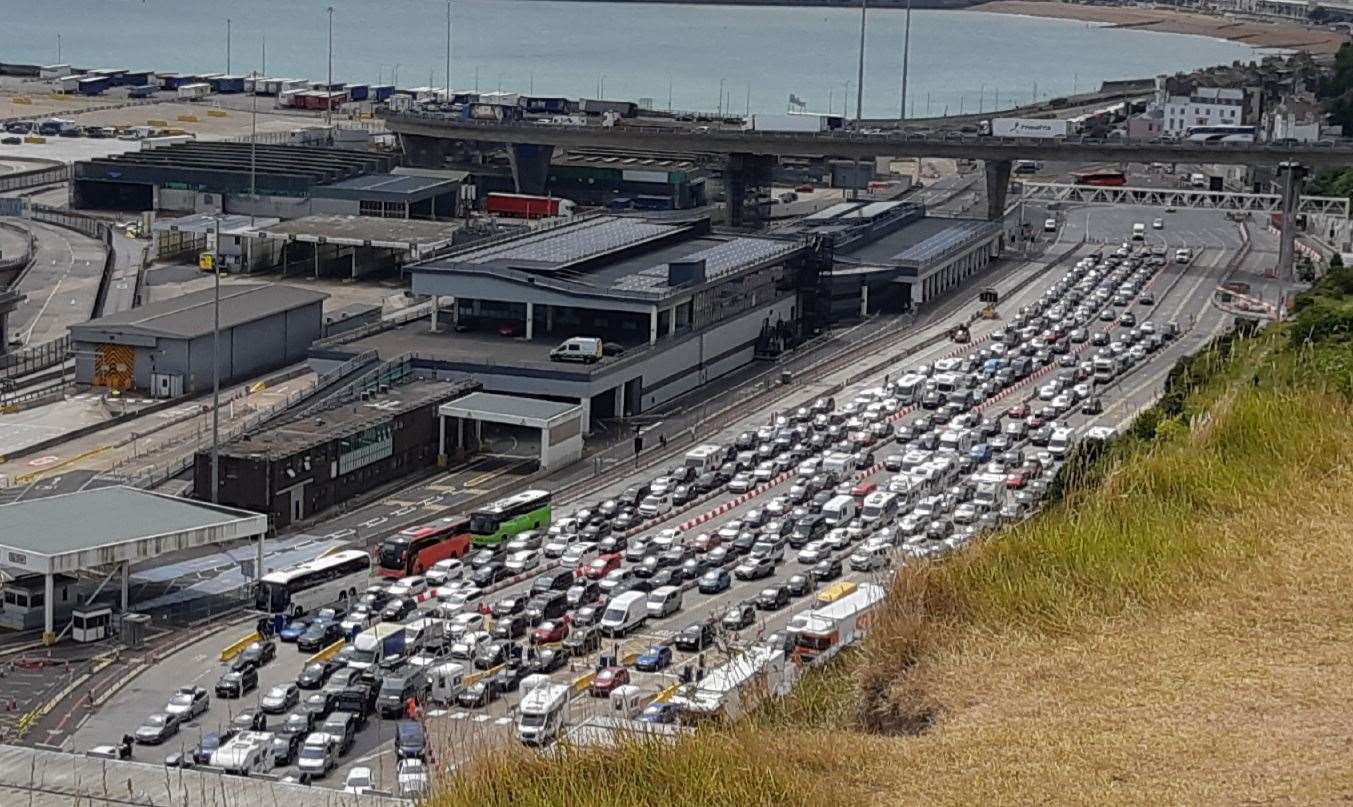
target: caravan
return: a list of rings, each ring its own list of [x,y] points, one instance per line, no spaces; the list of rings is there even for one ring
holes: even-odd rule
[[[572,690],[567,684],[546,683],[526,689],[519,706],[519,716],[517,724],[518,737],[524,744],[538,746],[546,745],[558,737],[563,725]]]

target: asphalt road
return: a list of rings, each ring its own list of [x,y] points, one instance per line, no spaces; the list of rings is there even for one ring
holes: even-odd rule
[[[37,237],[37,252],[35,261],[17,287],[28,299],[10,317],[11,332],[23,336],[25,344],[38,344],[66,335],[69,326],[87,321],[93,312],[105,256],[103,244],[95,239],[52,225],[31,221],[13,220],[20,226],[31,229]]]
[[[1187,270],[1168,263],[1151,282],[1158,299],[1153,309],[1136,311],[1140,319],[1177,322],[1191,329],[1105,392],[1106,411],[1092,422],[1121,423],[1157,397],[1165,374],[1176,358],[1195,349],[1228,325],[1230,318],[1208,304],[1212,288],[1225,273],[1228,257],[1239,242],[1237,230],[1217,214],[1190,214],[1162,233],[1151,235],[1173,245],[1186,232],[1217,240]],[[205,638],[167,662],[150,668],[80,727],[71,740],[76,749],[107,741],[132,727],[141,717],[159,709],[176,686],[191,682],[209,686],[222,671],[213,658],[236,635],[222,632]],[[482,745],[511,740],[511,711],[517,696],[511,696],[479,714],[453,708],[431,712],[431,722],[445,749],[443,759],[454,766]],[[626,644],[667,639],[685,625],[714,614],[799,570],[798,564],[788,554],[772,579],[737,583],[731,590],[709,598],[690,592],[682,612],[649,626]],[[458,498],[486,484],[483,479],[462,478],[428,483],[445,485],[450,496],[430,503],[404,493],[403,517],[386,510],[382,516],[355,513],[370,532],[360,536],[364,542],[395,529],[392,519],[422,520],[455,505]],[[394,764],[387,751],[391,725],[374,720],[326,784],[340,784],[345,771],[357,763],[375,767],[379,781],[392,782]],[[884,371],[895,377],[908,367],[955,352],[948,342],[902,356],[921,339],[919,333],[894,349],[899,363],[837,395],[838,401],[849,398],[853,390],[878,384]],[[1111,240],[1142,211],[1098,212],[1084,211],[1091,236]],[[281,646],[278,661],[264,668],[259,693],[276,683],[293,679],[303,661],[291,646]],[[787,481],[699,526],[699,531],[712,531],[786,489]],[[1061,273],[1054,270],[1002,302],[1001,311],[1012,311],[1038,297]],[[766,412],[750,412],[718,432],[700,436],[702,441],[722,441],[765,422]],[[242,704],[216,702],[209,714],[187,730],[187,739],[226,720]],[[776,412],[809,400],[836,380],[830,376],[807,383],[788,400],[776,402]],[[727,493],[644,531],[654,531],[712,510],[730,497]],[[633,482],[657,475],[656,469],[588,491],[586,501],[599,500]],[[802,606],[793,605],[764,618],[754,632],[763,635],[778,628]],[[647,692],[655,692],[672,680],[669,675],[638,674],[635,681]],[[584,697],[572,708],[574,720],[596,710],[599,706]],[[329,537],[350,540],[358,537],[355,527],[334,527]],[[979,320],[972,328],[975,340],[1001,324]],[[1014,394],[986,407],[1001,412],[1019,397]],[[1007,289],[1020,280],[1020,269],[1002,279]],[[158,759],[163,753],[138,751],[138,757]],[[1021,394],[1031,394],[1037,383],[1020,386]],[[1067,211],[1067,222],[1077,220],[1076,211]],[[1076,414],[1070,421],[1079,424],[1088,420]],[[522,589],[524,583],[495,597]],[[397,502],[388,500],[380,503],[385,508]]]

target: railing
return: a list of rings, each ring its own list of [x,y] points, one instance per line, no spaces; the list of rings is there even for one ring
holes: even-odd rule
[[[70,166],[60,165],[51,167],[0,175],[0,192],[18,190],[66,181],[69,180]]]
[[[0,355],[0,379],[14,379],[55,366],[66,361],[70,354],[70,337],[66,335],[50,341],[26,347],[13,353]]]

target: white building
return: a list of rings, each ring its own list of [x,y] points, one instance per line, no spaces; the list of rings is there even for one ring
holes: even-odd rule
[[[1290,139],[1300,142],[1315,142],[1321,139],[1323,115],[1317,102],[1309,98],[1290,98],[1284,100],[1265,113],[1263,129],[1266,140],[1273,141]]]
[[[1172,96],[1164,103],[1164,133],[1168,136],[1183,136],[1190,127],[1201,126],[1244,125],[1245,90],[1231,88],[1199,87],[1189,96]]]

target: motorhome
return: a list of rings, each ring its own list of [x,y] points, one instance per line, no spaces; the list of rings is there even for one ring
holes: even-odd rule
[[[230,773],[244,775],[269,772],[274,768],[273,742],[274,736],[271,732],[253,731],[245,731],[236,735],[217,749],[211,756],[211,765]]]
[[[557,738],[563,726],[572,688],[566,684],[549,683],[528,689],[520,702],[517,726],[518,737],[524,744],[536,746],[546,745]]]
[[[875,491],[866,496],[863,502],[861,517],[866,524],[877,524],[889,521],[897,514],[901,498],[897,493],[885,491]]]
[[[793,659],[801,663],[818,663],[828,660],[842,649],[866,635],[871,621],[869,616],[886,595],[882,586],[869,583],[860,583],[855,590],[826,605],[802,612],[794,616],[786,630],[794,637]]]

